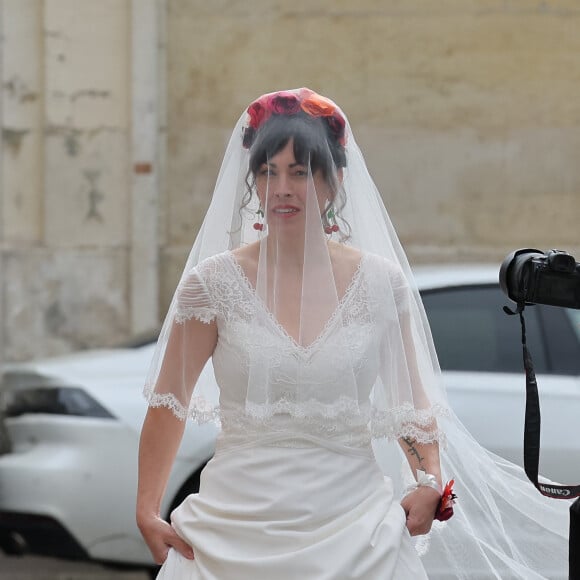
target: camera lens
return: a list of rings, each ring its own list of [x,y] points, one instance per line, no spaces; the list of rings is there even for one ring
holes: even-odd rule
[[[500,286],[503,292],[514,302],[519,303],[526,300],[526,293],[522,283],[525,278],[524,272],[526,265],[534,258],[544,257],[546,255],[540,250],[528,248],[524,249],[520,249],[509,254],[504,260],[500,268],[499,277]]]

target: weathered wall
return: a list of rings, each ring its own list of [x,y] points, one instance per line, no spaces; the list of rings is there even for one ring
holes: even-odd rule
[[[4,353],[7,359],[24,358],[106,343],[127,335],[129,324],[127,312],[128,162],[129,99],[127,34],[128,29],[128,2],[116,0],[80,3],[76,0],[2,0],[2,136],[1,183],[3,276],[2,280]]]
[[[262,92],[306,85],[333,98],[345,110],[407,251],[415,262],[434,260],[499,260],[516,247],[565,248],[580,254],[580,163],[580,33],[580,5],[577,1],[499,0],[334,0],[258,1],[253,2],[169,0],[168,27],[168,168],[166,186],[169,236],[164,251],[165,282],[164,297],[167,302],[183,259],[207,205],[228,133],[246,104]]]
[[[511,249],[524,246],[568,248],[580,258],[580,163],[580,6],[576,0],[317,0],[247,0],[0,0],[0,122],[0,354],[16,359],[112,343],[153,326],[166,306],[209,201],[227,138],[241,111],[256,95],[272,90],[306,85],[335,99],[347,114],[412,261],[484,259],[499,260]]]

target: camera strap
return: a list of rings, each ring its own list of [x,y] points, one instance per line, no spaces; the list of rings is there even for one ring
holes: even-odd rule
[[[538,481],[540,445],[540,437],[541,417],[537,384],[531,355],[527,347],[525,322],[523,312],[525,304],[518,304],[516,311],[513,311],[507,307],[503,308],[506,314],[512,315],[519,314],[522,330],[523,359],[526,376],[526,399],[524,437],[524,469],[527,476],[537,489],[545,496],[556,499],[571,499],[580,497],[580,485],[570,486],[555,484],[545,484]],[[580,531],[580,499],[576,499],[570,506],[569,549],[569,580],[580,580]]]
[[[523,312],[526,304],[519,304],[515,312],[504,306],[504,311],[510,315],[519,314],[522,332],[523,359],[526,377],[526,400],[524,434],[524,469],[529,479],[540,492],[545,496],[557,499],[569,499],[580,497],[580,485],[571,486],[556,484],[546,484],[538,481],[539,468],[541,417],[537,383],[531,355],[527,347],[525,322]]]

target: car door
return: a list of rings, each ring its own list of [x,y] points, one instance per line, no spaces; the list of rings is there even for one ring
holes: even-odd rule
[[[451,406],[472,435],[486,448],[521,465],[523,453],[523,433],[525,402],[525,378],[523,370],[521,342],[521,328],[518,317],[506,315],[501,308],[508,302],[497,285],[476,284],[435,288],[423,291],[422,296],[431,326]],[[525,310],[528,346],[532,354],[537,375],[542,411],[542,441],[540,471],[551,479],[568,483],[580,482],[580,341],[580,320],[570,311],[560,308],[533,306]]]

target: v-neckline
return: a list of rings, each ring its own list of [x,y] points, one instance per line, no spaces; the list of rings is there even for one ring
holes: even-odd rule
[[[319,344],[323,342],[352,294],[362,275],[362,268],[365,257],[365,253],[361,254],[358,264],[345,291],[339,301],[335,309],[322,328],[320,332],[312,342],[305,346],[298,343],[296,339],[292,336],[267,307],[263,300],[258,295],[256,289],[249,279],[246,273],[231,250],[225,252],[229,257],[232,265],[246,291],[267,316],[279,333],[298,351],[308,354],[312,352]]]

